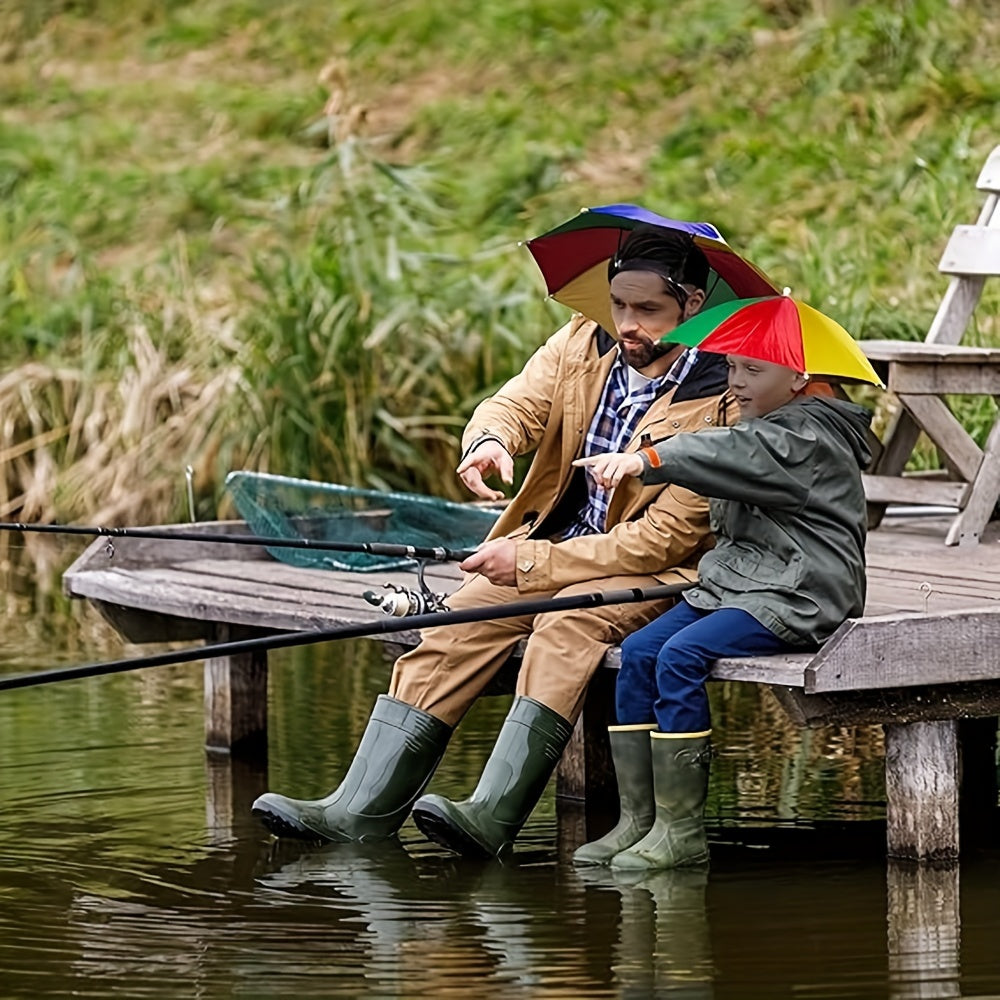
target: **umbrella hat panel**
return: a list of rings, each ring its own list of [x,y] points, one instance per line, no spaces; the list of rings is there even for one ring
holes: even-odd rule
[[[855,366],[866,374],[862,380],[881,386],[882,382],[856,341],[837,322],[802,301],[798,305],[801,319],[806,329],[804,339],[806,370],[819,374],[828,373],[842,366],[845,355],[853,360]]]
[[[702,222],[689,222],[665,217],[637,205],[625,203],[618,203],[609,205],[582,209],[577,215],[537,239],[543,239],[549,235],[584,229],[608,228],[628,231],[643,225],[653,225],[663,228],[686,232],[693,236],[702,236],[725,242],[719,230],[713,224]]]
[[[707,292],[709,305],[747,296],[773,294],[778,290],[767,277],[728,246],[717,229],[709,223],[672,220],[634,205],[610,205],[587,210],[548,232],[526,243],[541,271],[549,294],[558,301],[598,322],[611,333],[615,332],[610,310],[607,264],[617,253],[631,230],[640,226],[651,225],[692,236],[697,246],[704,252],[710,267]]]

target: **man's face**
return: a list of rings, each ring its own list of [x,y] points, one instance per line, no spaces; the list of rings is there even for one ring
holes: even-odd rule
[[[741,417],[746,419],[763,416],[794,398],[808,383],[805,375],[785,366],[740,356],[727,355],[729,389],[740,404]]]
[[[620,348],[630,366],[638,370],[645,369],[657,359],[671,352],[677,352],[677,345],[659,343],[660,338],[673,331],[683,319],[696,312],[705,297],[700,290],[693,290],[683,312],[677,300],[666,291],[663,279],[650,271],[630,270],[615,275],[611,281],[611,309],[619,340]]]

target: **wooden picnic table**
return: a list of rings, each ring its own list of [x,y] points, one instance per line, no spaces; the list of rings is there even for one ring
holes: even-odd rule
[[[951,410],[949,395],[984,395],[1000,402],[1000,349],[962,344],[988,277],[1000,276],[1000,148],[993,148],[977,180],[977,188],[986,195],[976,224],[955,226],[937,269],[951,278],[923,342],[914,343],[895,340],[872,340],[859,343],[899,404],[865,481],[870,527],[877,527],[889,502],[956,507],[955,514],[945,526],[944,541],[949,546],[970,546],[978,544],[1000,498],[1000,409],[993,405],[993,421],[981,448]],[[906,466],[922,434],[936,446],[942,467],[929,476],[905,473]]]

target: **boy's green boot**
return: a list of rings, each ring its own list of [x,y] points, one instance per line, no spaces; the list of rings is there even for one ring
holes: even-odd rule
[[[640,841],[612,858],[610,864],[613,869],[662,869],[702,864],[709,860],[704,821],[704,809],[709,778],[710,732],[671,735],[655,732],[651,734],[651,752],[655,809],[655,820],[651,829]]]
[[[297,800],[269,792],[257,798],[251,810],[276,835],[303,839],[341,842],[382,840],[395,834],[408,815],[412,804],[430,779],[444,751],[452,731],[448,725],[430,714],[383,694],[377,700],[355,756],[341,784],[325,798],[317,800]]]
[[[609,727],[609,738],[620,800],[620,815],[617,825],[602,838],[582,845],[573,855],[573,863],[579,865],[607,865],[615,855],[635,844],[649,832],[655,820],[650,734],[655,725]]]
[[[520,696],[515,699],[477,786],[470,798],[457,803],[435,794],[422,796],[413,806],[413,817],[419,829],[430,839],[462,855],[473,857],[498,857],[508,851],[537,802],[570,737],[573,727],[566,719],[531,698]]]

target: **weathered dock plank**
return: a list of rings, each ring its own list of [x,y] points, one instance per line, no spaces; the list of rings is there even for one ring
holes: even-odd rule
[[[919,615],[914,613],[850,620],[843,625],[815,656],[805,671],[805,688],[808,693],[867,690],[877,688],[919,686],[1000,679],[1000,605],[971,610]]]

